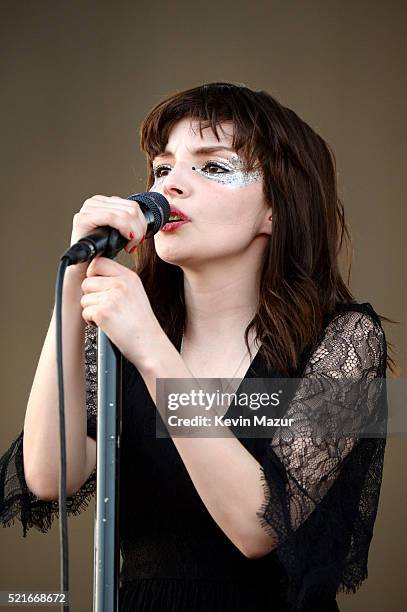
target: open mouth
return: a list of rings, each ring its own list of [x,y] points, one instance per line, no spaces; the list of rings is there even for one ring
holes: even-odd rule
[[[178,217],[173,217],[171,216],[169,220],[161,229],[162,232],[171,231],[176,229],[189,222],[188,220]]]
[[[183,221],[185,220],[182,216],[178,215],[170,215],[168,223],[172,222]]]
[[[189,217],[179,209],[173,204],[171,202],[170,207],[170,214],[168,222],[163,226],[162,231],[171,231],[180,227],[186,223],[190,221]]]

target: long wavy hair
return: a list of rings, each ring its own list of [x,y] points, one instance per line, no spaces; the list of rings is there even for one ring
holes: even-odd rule
[[[170,95],[154,106],[140,126],[140,147],[146,155],[147,169],[146,191],[150,190],[154,182],[152,163],[155,156],[163,152],[174,124],[185,117],[197,121],[201,136],[203,128],[210,127],[219,141],[218,128],[221,122],[231,121],[234,128],[232,147],[241,155],[245,172],[260,167],[264,175],[263,188],[265,198],[272,208],[272,233],[264,254],[257,311],[245,330],[245,342],[249,352],[248,335],[252,326],[261,344],[261,350],[268,367],[276,367],[282,374],[292,375],[301,364],[301,356],[314,348],[323,329],[325,317],[335,313],[337,304],[357,303],[348,287],[352,263],[351,237],[346,224],[343,205],[338,196],[335,157],[329,145],[293,111],[281,104],[266,91],[254,91],[243,85],[227,83],[209,83]],[[134,270],[139,274],[153,309],[161,326],[174,345],[179,347],[186,322],[182,268],[159,259],[152,239],[140,244],[136,252]],[[339,261],[344,244],[347,252],[347,283],[342,279]],[[387,353],[387,366],[394,375],[400,375],[396,361]],[[380,319],[393,323],[400,322],[378,315]]]

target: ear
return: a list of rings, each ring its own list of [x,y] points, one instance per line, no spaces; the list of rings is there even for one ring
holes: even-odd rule
[[[263,221],[262,225],[260,229],[260,233],[264,233],[270,235],[271,235],[272,229],[272,211],[271,207],[269,207],[265,210],[264,214]]]

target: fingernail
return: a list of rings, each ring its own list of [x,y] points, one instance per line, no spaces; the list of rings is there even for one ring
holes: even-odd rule
[[[145,238],[145,236],[144,234],[139,244],[142,244]]]
[[[131,241],[134,237],[134,233],[132,232],[131,231],[129,235],[130,239]]]
[[[138,245],[136,245],[131,249],[130,249],[129,253],[132,253],[136,248],[137,250]]]

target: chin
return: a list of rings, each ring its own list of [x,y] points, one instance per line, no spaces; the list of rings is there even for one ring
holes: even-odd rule
[[[155,240],[155,250],[158,257],[169,264],[180,265],[180,263],[185,261],[185,250],[181,245],[171,244],[170,239],[166,245],[165,243],[167,242],[165,236],[163,242],[161,239]]]

